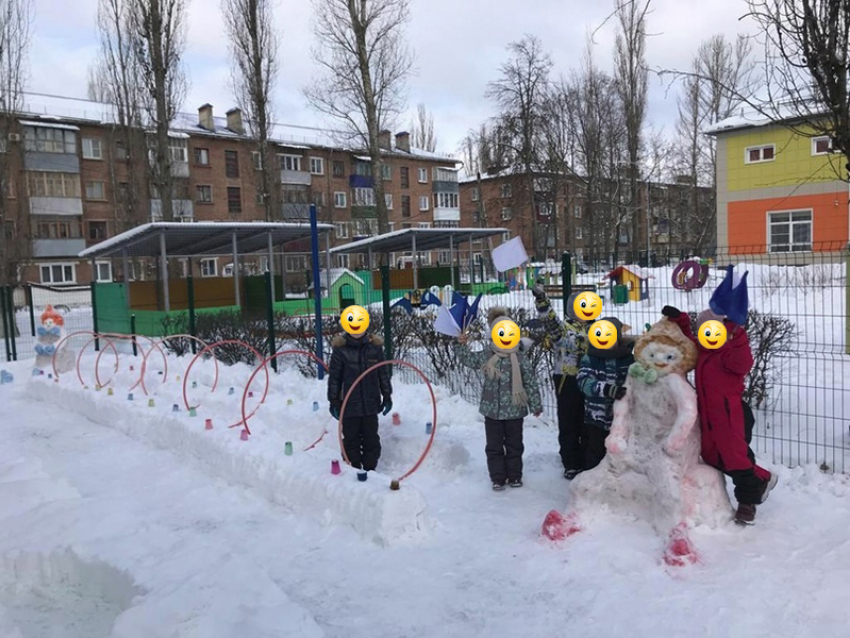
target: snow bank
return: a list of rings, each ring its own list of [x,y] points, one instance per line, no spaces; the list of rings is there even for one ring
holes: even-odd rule
[[[220,427],[210,432],[204,430],[203,413],[196,418],[149,409],[140,401],[131,403],[99,393],[39,379],[30,380],[25,391],[28,398],[46,402],[82,416],[97,424],[118,430],[133,438],[200,464],[205,471],[234,484],[250,487],[271,502],[286,507],[294,513],[328,525],[347,525],[364,537],[382,546],[400,541],[415,540],[427,537],[433,527],[426,513],[426,503],[419,491],[407,485],[397,492],[388,490],[389,479],[376,475],[365,483],[357,482],[354,470],[344,465],[340,476],[331,475],[329,457],[324,450],[284,457],[280,446],[263,445],[265,432],[257,432],[248,442],[240,441],[238,430]]]

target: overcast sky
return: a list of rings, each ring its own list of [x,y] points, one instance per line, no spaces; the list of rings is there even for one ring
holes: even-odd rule
[[[498,76],[498,66],[507,58],[506,45],[528,33],[538,35],[555,62],[555,74],[567,74],[580,65],[587,34],[597,28],[611,11],[613,0],[411,0],[411,20],[406,29],[416,56],[415,72],[409,82],[409,105],[424,102],[434,113],[440,151],[455,153],[463,136],[494,113],[484,94],[487,83]],[[36,5],[29,90],[85,98],[87,69],[98,48],[95,19],[97,0],[34,0]],[[648,61],[650,68],[686,68],[699,42],[719,32],[729,36],[752,31],[750,24],[738,20],[746,11],[746,0],[653,0],[649,22]],[[190,111],[209,101],[221,115],[234,105],[228,86],[229,70],[227,47],[217,0],[187,0],[190,7],[186,64],[191,86],[183,110]],[[312,44],[310,0],[276,0],[276,21],[282,31],[281,70],[275,101],[278,122],[321,126],[329,123],[309,110],[301,90],[316,70],[310,54]],[[671,131],[676,117],[676,94],[667,92],[661,83],[652,79],[648,114],[653,127]],[[616,23],[612,20],[596,34],[594,53],[600,67],[610,70]],[[411,119],[405,116],[400,127],[407,128]]]

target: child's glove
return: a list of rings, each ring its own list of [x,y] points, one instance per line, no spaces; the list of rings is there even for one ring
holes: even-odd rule
[[[393,405],[390,395],[384,398],[381,407],[383,416],[388,415],[392,409]]]
[[[329,407],[329,411],[331,415],[334,419],[338,420],[340,415],[341,405],[339,402],[332,402]]]
[[[672,306],[667,305],[662,308],[662,315],[671,319],[676,319],[682,314],[680,310]]]
[[[608,398],[616,400],[620,400],[626,395],[626,389],[623,385],[605,383],[603,386],[603,394]]]

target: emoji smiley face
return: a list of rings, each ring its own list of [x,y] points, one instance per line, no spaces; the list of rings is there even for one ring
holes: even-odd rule
[[[573,309],[576,316],[585,321],[589,321],[597,319],[601,313],[602,309],[602,300],[595,292],[584,291],[574,300]]]
[[[501,349],[513,349],[519,342],[521,337],[520,330],[515,322],[508,320],[502,320],[495,324],[491,332],[491,336],[494,344]]]
[[[711,320],[703,323],[700,327],[698,333],[698,339],[701,345],[707,349],[717,349],[721,347],[726,343],[727,337],[727,328],[719,321],[715,320]]]
[[[592,345],[598,349],[610,349],[617,343],[618,339],[617,328],[613,323],[604,320],[595,322],[591,327],[588,333],[588,337]]]
[[[357,336],[363,334],[369,326],[370,320],[369,314],[363,307],[354,305],[347,308],[343,311],[340,318],[340,322],[344,330],[349,334],[353,336]]]

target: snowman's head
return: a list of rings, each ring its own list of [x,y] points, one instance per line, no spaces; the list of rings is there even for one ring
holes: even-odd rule
[[[646,368],[653,368],[660,377],[673,373],[684,375],[695,367],[697,355],[696,347],[681,331],[676,324],[664,319],[651,328],[650,331],[638,338],[634,351],[635,359]]]
[[[48,305],[40,318],[42,326],[48,329],[58,326],[64,326],[64,321],[62,315],[57,312],[52,306]]]

